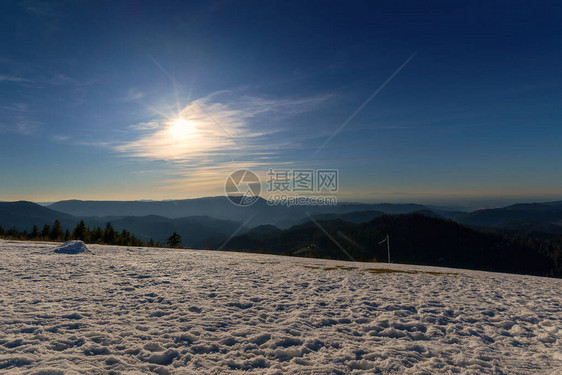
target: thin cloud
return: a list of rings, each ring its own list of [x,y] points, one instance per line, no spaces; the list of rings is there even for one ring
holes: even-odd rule
[[[188,190],[199,189],[203,192],[222,188],[226,177],[235,170],[246,168],[261,168],[265,170],[277,166],[276,155],[282,151],[279,147],[280,139],[274,136],[279,130],[270,125],[266,131],[262,125],[265,120],[269,124],[280,119],[315,110],[332,98],[330,95],[293,99],[275,99],[250,96],[235,96],[225,100],[232,92],[219,92],[197,100],[200,105],[192,102],[176,113],[156,120],[131,125],[127,128],[135,139],[118,144],[112,148],[124,156],[151,161],[164,161],[168,163],[168,171],[170,178],[163,179],[161,188],[171,193],[184,193]],[[217,126],[213,119],[217,120],[234,139],[244,146],[246,152],[242,152],[233,140],[228,138]],[[212,114],[212,120],[207,113]]]
[[[11,105],[7,105],[1,106],[0,107],[1,108],[5,110],[17,112],[28,112],[29,110],[29,105],[28,105],[24,103],[12,103]]]
[[[150,130],[156,130],[160,128],[161,127],[161,123],[156,121],[151,121],[149,122],[143,122],[136,124],[130,125],[128,128],[131,130],[145,131]]]
[[[55,142],[65,142],[71,139],[71,137],[70,136],[60,135],[53,135],[55,136],[51,136],[51,140]]]
[[[17,76],[11,76],[4,75],[0,76],[0,82],[7,82],[24,83],[28,83],[33,82],[32,80]]]
[[[22,135],[30,135],[35,134],[38,130],[41,124],[40,122],[22,118],[9,123],[0,124],[0,133],[10,133]]]
[[[43,80],[44,83],[54,86],[61,86],[65,85],[77,88],[88,86],[96,83],[96,79],[91,79],[84,81],[73,78],[65,74],[59,72],[55,72],[47,79]]]
[[[29,13],[39,17],[53,17],[58,15],[55,9],[64,5],[65,1],[60,1],[56,2],[52,1],[26,0],[28,1],[22,1],[21,4],[25,10]]]
[[[52,77],[47,80],[46,79],[46,83],[57,86],[68,84],[76,85],[80,83],[74,79],[67,76],[61,73],[54,73]]]
[[[5,119],[3,123],[0,123],[0,133],[10,133],[28,136],[36,133],[42,125],[42,123],[31,118],[32,111],[27,103],[13,103],[9,105],[0,106]]]
[[[57,86],[61,86],[82,87],[90,85],[95,82],[94,80],[82,81],[75,79],[64,74],[59,72],[54,72],[56,73],[49,74],[47,79],[47,75],[40,76],[35,79],[31,79],[19,76],[13,75],[0,75],[0,83],[12,83],[17,84],[24,87],[41,87],[44,85]]]
[[[202,157],[232,155],[237,154],[236,146],[231,139],[228,139],[215,123],[201,107],[191,102],[178,113],[156,121],[145,122],[133,125],[128,128],[141,134],[137,139],[116,146],[116,150],[128,156],[153,160],[173,161],[177,162],[196,161]],[[216,93],[197,101],[218,121],[234,139],[247,147],[252,155],[256,156],[273,141],[265,139],[267,136],[273,134],[275,130],[262,131],[253,123],[260,115],[268,114],[278,118],[311,111],[328,100],[330,96],[323,96],[307,98],[275,100],[249,96],[243,96],[227,102],[212,101],[217,97]],[[254,146],[256,138],[260,140],[259,145]],[[182,124],[175,123],[176,119],[181,119]]]
[[[117,99],[117,100],[122,101],[129,102],[133,102],[138,101],[145,97],[145,93],[139,90],[135,89],[130,89],[124,96]]]
[[[82,138],[71,137],[71,136],[57,134],[50,137],[50,139],[52,142],[64,144],[68,145],[81,146],[95,147],[106,148],[110,148],[114,145],[109,142],[93,140],[85,140]]]

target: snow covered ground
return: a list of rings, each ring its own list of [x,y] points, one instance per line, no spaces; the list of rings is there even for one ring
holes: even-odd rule
[[[244,371],[269,374],[294,373],[315,374],[338,373],[362,373],[431,374],[435,373],[562,374],[562,280],[461,270],[414,266],[356,263],[248,254],[182,250],[134,248],[88,245],[91,254],[57,254],[52,251],[57,244],[0,241],[0,372],[12,374],[106,374],[110,373],[207,374]]]

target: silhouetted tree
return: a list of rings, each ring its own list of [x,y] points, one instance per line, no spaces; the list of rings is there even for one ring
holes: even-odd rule
[[[106,225],[104,232],[103,241],[106,244],[115,244],[117,239],[117,234],[109,221]]]
[[[180,247],[182,239],[181,237],[178,233],[174,231],[172,235],[168,238],[167,242],[168,246],[172,248],[176,248]]]
[[[124,245],[124,246],[128,245],[132,245],[131,240],[131,236],[129,232],[124,229],[123,229],[119,237],[118,242],[119,245]]]
[[[29,236],[31,240],[32,239],[35,239],[39,237],[39,231],[37,225],[34,225],[32,229],[32,231]]]
[[[49,225],[45,224],[42,229],[41,234],[42,239],[48,239],[49,235],[51,230]]]
[[[90,233],[90,242],[93,243],[103,243],[104,237],[104,233],[102,229],[103,228],[97,227],[92,231]]]
[[[59,220],[55,220],[50,233],[50,239],[54,241],[60,241],[63,237],[64,233],[61,224]]]
[[[20,234],[16,228],[14,227],[12,227],[7,233],[7,235],[8,237],[16,239],[19,238]]]
[[[74,230],[73,233],[73,238],[76,240],[80,240],[85,241],[87,236],[87,228],[83,220],[81,220],[77,225]]]

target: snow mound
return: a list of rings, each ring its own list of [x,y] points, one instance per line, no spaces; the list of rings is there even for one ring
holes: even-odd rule
[[[74,241],[68,241],[54,249],[55,254],[56,253],[71,254],[88,253],[90,252],[83,241],[76,240]]]

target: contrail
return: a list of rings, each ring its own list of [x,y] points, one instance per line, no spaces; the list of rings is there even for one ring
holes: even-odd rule
[[[338,243],[327,231],[321,224],[316,221],[311,214],[307,212],[306,214],[317,227],[335,244],[351,261],[356,262],[357,262],[355,258]]]
[[[383,82],[354,112],[347,119],[344,123],[342,123],[328,139],[312,154],[312,159],[338,134],[354,119],[373,98],[381,92],[384,88],[415,56],[416,54],[415,52]]]
[[[228,243],[233,238],[258,214],[256,213],[254,213],[241,224],[228,238],[217,250],[220,251],[225,247]]]

